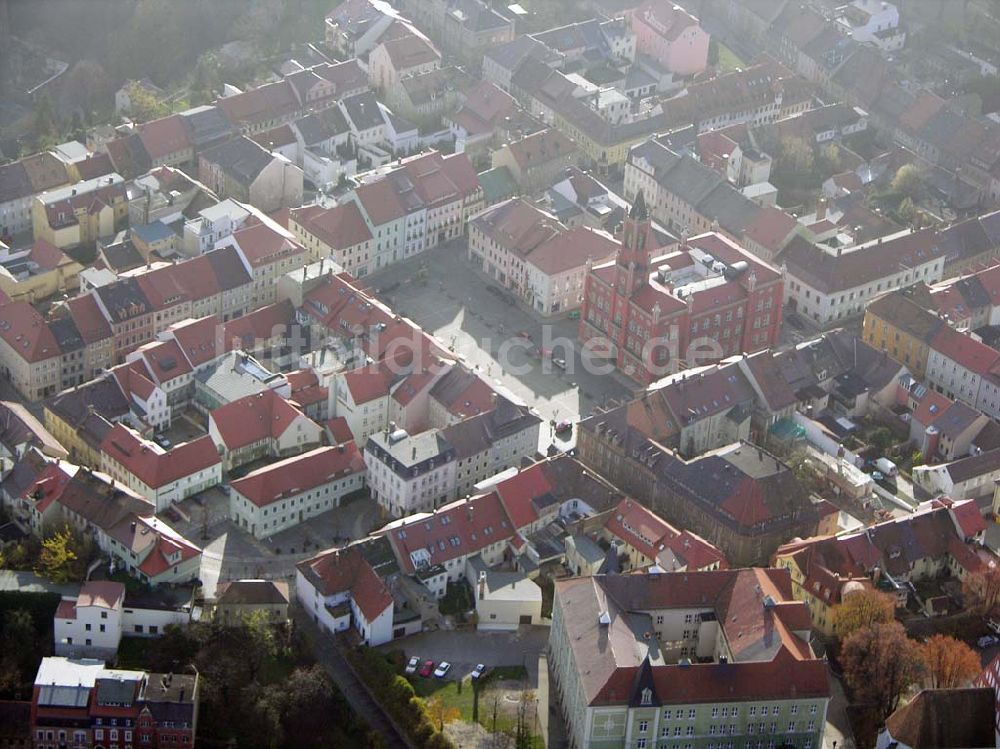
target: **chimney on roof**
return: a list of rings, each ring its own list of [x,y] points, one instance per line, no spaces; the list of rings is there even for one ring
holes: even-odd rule
[[[820,221],[826,218],[827,202],[825,198],[821,197],[817,200],[816,215],[816,220]]]

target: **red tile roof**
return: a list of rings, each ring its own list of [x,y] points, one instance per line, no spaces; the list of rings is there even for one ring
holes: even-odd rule
[[[334,444],[341,444],[354,440],[354,436],[345,417],[339,416],[327,420],[326,427]]]
[[[285,230],[273,222],[267,223],[248,223],[245,227],[237,231],[232,235],[251,267],[256,268],[280,261],[290,256],[305,253],[305,249],[299,244],[292,233]]]
[[[60,356],[61,352],[55,337],[39,312],[26,301],[12,301],[5,295],[0,300],[0,336],[8,345],[15,355],[30,363],[38,362]]]
[[[170,340],[152,342],[141,347],[135,352],[141,356],[154,380],[161,385],[166,382],[191,373],[192,369],[185,354],[176,341]]]
[[[441,60],[441,55],[427,40],[414,34],[410,34],[384,43],[382,43],[394,69],[398,72],[402,72],[408,69],[436,62]]]
[[[547,163],[555,159],[561,159],[577,150],[575,143],[561,132],[553,127],[532,134],[508,144],[507,147],[516,164],[523,170],[533,168]]]
[[[968,370],[981,375],[987,373],[1000,359],[1000,352],[966,334],[961,333],[948,326],[943,326],[931,341],[931,349]]]
[[[69,313],[86,344],[92,344],[103,340],[110,339],[113,335],[111,327],[92,294],[87,294],[71,298],[67,303]]]
[[[724,554],[704,539],[686,530],[681,532],[636,501],[625,498],[609,515],[605,527],[607,531],[629,543],[650,560],[660,564],[664,551],[672,552],[681,567],[693,572],[718,563],[722,569],[728,566]]]
[[[157,489],[220,464],[221,459],[211,438],[206,435],[192,441],[178,445],[165,451],[154,443],[144,440],[134,430],[117,423],[103,441],[101,447],[102,452],[152,489]]]
[[[393,599],[385,583],[375,572],[356,547],[352,545],[342,549],[334,549],[323,552],[298,564],[297,568],[316,588],[321,596],[328,597],[338,593],[349,591],[354,602],[368,621],[372,621],[393,604]]]
[[[356,203],[352,201],[329,209],[316,205],[291,210],[291,217],[309,233],[314,235],[331,248],[342,250],[354,247],[372,239],[372,235]]]
[[[294,496],[334,481],[366,471],[364,461],[353,441],[337,446],[323,447],[262,467],[233,482],[232,489],[259,507]]]
[[[497,485],[495,491],[514,529],[519,530],[528,526],[537,520],[539,516],[534,501],[551,492],[554,488],[544,473],[544,463],[536,463]]]
[[[36,239],[29,255],[29,259],[38,264],[41,269],[47,271],[56,269],[62,263],[69,261],[69,258],[59,249],[44,239]]]
[[[139,136],[145,149],[152,160],[157,161],[192,147],[182,117],[175,114],[145,123],[139,127]]]
[[[242,398],[213,410],[210,414],[210,419],[215,425],[223,442],[230,451],[268,438],[277,439],[300,417],[304,417],[299,409],[272,390],[265,391]]]
[[[64,599],[59,602],[55,613],[54,618],[58,619],[73,620],[77,618],[76,603],[72,600]]]
[[[213,315],[198,319],[181,321],[171,326],[166,333],[172,337],[187,363],[193,367],[197,367],[213,360],[224,353],[220,337],[222,330],[218,317]]]
[[[494,492],[443,506],[430,515],[407,518],[387,530],[378,532],[387,535],[405,572],[412,573],[416,568],[416,561],[424,556],[430,565],[443,564],[451,559],[476,553],[493,544],[511,539],[515,532],[498,495]],[[453,537],[458,539],[457,545],[452,542]]]
[[[381,397],[388,397],[394,377],[390,368],[386,366],[381,366],[377,368],[367,366],[342,374],[344,383],[351,395],[352,399],[356,405],[367,403]]]
[[[290,335],[291,327],[296,324],[294,307],[288,299],[274,304],[266,306],[223,324],[221,330],[220,351],[227,352],[236,349],[252,350],[257,343],[269,341],[275,337],[284,337]]]
[[[77,607],[94,606],[111,609],[117,608],[124,598],[125,594],[125,585],[119,582],[109,581],[86,581],[81,587],[76,603]]]

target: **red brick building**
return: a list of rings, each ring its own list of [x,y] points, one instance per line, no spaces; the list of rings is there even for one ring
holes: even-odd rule
[[[33,746],[37,749],[58,749],[63,746],[81,749],[150,749],[167,746],[179,749],[192,749],[195,744],[198,708],[198,676],[186,674],[156,674],[137,671],[107,670],[101,661],[47,657],[42,660],[34,685],[30,715]]]
[[[781,273],[719,233],[708,233],[658,249],[644,198],[640,191],[625,222],[622,248],[614,261],[591,267],[586,278],[578,337],[631,378],[644,385],[677,370],[697,364],[706,364],[742,352],[754,352],[776,345],[780,334],[783,281]]]

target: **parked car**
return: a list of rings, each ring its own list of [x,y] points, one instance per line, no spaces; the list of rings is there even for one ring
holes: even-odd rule
[[[487,669],[486,664],[477,664],[471,674],[471,678],[474,680],[480,679],[485,673]]]
[[[153,440],[161,447],[166,450],[171,449],[172,445],[171,441],[166,437],[162,435],[156,435]]]
[[[434,662],[431,660],[426,660],[423,664],[418,673],[422,677],[430,677],[434,671]]]
[[[555,432],[559,434],[572,431],[573,426],[571,421],[567,420],[561,420],[556,424],[555,428]]]
[[[558,368],[564,370],[566,369],[566,363],[565,359],[559,358],[553,358],[552,363]]]
[[[579,320],[581,315],[581,314],[578,310],[574,310],[568,313],[568,318],[571,320]]]
[[[531,341],[532,337],[530,333],[526,331],[522,330],[523,331],[518,332],[518,336],[526,340]]]
[[[420,661],[418,657],[415,656],[410,658],[404,670],[405,674],[412,674],[416,672],[420,664]]]
[[[884,457],[880,457],[875,462],[875,466],[885,477],[894,478],[898,475],[898,469],[894,462]]]
[[[979,648],[987,648],[1000,643],[1000,638],[994,635],[986,635],[978,638],[977,644]]]
[[[438,678],[443,678],[447,675],[451,668],[451,664],[443,660],[434,671],[434,676]]]

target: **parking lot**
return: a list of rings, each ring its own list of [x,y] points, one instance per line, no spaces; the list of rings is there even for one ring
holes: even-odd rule
[[[540,450],[555,442],[562,450],[574,445],[573,433],[556,436],[551,425],[563,420],[576,421],[599,407],[628,397],[633,388],[616,375],[601,375],[583,371],[576,334],[578,321],[567,318],[546,320],[519,304],[511,304],[503,295],[487,291],[491,285],[468,264],[464,242],[456,242],[427,251],[418,257],[396,265],[364,279],[366,285],[399,314],[407,316],[495,383],[502,385],[536,409],[549,426],[540,433]],[[552,364],[553,359],[565,360],[566,370]],[[417,280],[421,268],[426,269],[426,280]],[[546,349],[547,357],[538,356],[540,349]]]
[[[540,626],[526,626],[512,632],[455,631],[441,630],[416,634],[401,641],[388,643],[378,648],[384,651],[398,650],[402,646],[408,659],[414,655],[422,661],[430,659],[437,665],[443,660],[452,664],[447,679],[461,680],[469,676],[478,663],[483,663],[489,667],[506,666],[524,666],[527,672],[530,685],[534,689],[538,683],[538,655],[545,650],[549,635],[549,628]]]

